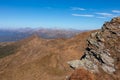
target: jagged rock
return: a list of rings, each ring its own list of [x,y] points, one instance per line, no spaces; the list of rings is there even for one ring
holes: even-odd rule
[[[115,72],[115,68],[113,67],[107,66],[109,65],[102,64],[102,69],[106,72],[110,74],[113,74],[111,73]]]
[[[83,56],[82,56],[80,60],[76,60],[68,62],[68,63],[70,66],[78,69],[82,67],[87,70],[91,71],[92,72],[97,72],[101,71],[98,69],[101,69],[107,73],[110,74],[114,74],[112,73],[116,72],[116,65],[114,64],[120,65],[119,62],[115,62],[115,60],[120,61],[117,59],[120,59],[120,45],[119,47],[120,43],[119,41],[120,39],[120,17],[116,17],[118,18],[114,18],[109,22],[105,22],[107,23],[103,24],[102,29],[96,32],[91,34],[89,38],[87,39],[87,43],[88,45]]]
[[[67,62],[70,66],[71,67],[74,69],[77,68],[79,68],[81,64],[80,60],[75,60]]]
[[[96,72],[97,71],[98,73],[98,68],[93,62],[86,59],[82,59],[84,60],[79,61],[81,60],[77,60],[69,61],[68,63],[73,69],[82,68],[82,67],[86,69],[87,70],[91,70],[92,72]]]
[[[113,23],[120,23],[120,17],[115,17],[117,18],[114,18],[110,21]]]

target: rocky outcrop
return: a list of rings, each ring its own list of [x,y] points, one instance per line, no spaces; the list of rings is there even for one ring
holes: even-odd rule
[[[87,46],[85,50],[84,55],[79,59],[81,60],[77,60],[69,61],[68,63],[72,68],[76,69],[83,68],[93,73],[97,73],[101,72],[101,70],[108,74],[110,74],[110,75],[115,73],[119,71],[120,67],[119,68],[120,64],[120,17],[115,17],[117,18],[113,18],[110,22],[106,22],[99,31],[95,31],[97,32],[91,34],[87,40]],[[118,78],[114,79],[116,80],[116,79],[118,80]]]

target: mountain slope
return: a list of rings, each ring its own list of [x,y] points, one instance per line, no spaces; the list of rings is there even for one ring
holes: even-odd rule
[[[33,36],[17,42],[14,42],[10,44],[6,45],[7,46],[5,47],[10,46],[12,47],[13,45],[17,46],[15,50],[12,53],[0,58],[0,80],[64,80],[67,75],[72,71],[66,63],[67,63],[67,61],[78,58],[79,60],[79,56],[81,56],[83,52],[83,50],[86,46],[85,41],[91,32],[84,32],[82,33],[69,39],[45,39],[41,38],[36,35]],[[7,48],[3,47],[2,46],[2,50]],[[6,52],[5,52],[1,54],[6,54]]]

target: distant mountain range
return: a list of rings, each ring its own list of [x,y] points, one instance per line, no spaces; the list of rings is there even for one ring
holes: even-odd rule
[[[33,35],[37,35],[42,38],[50,39],[59,38],[71,38],[71,37],[84,31],[86,30],[76,30],[70,29],[66,30],[62,29],[37,29],[25,28],[23,29],[10,30],[6,30],[0,29],[0,42],[3,42],[16,41],[29,37]]]

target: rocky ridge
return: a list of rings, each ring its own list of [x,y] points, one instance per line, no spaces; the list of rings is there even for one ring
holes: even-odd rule
[[[119,74],[120,70],[120,41],[119,43],[120,39],[120,17],[115,17],[117,18],[113,18],[110,22],[105,22],[100,30],[95,32],[96,33],[92,33],[87,40],[87,46],[85,50],[84,55],[79,59],[81,60],[77,60],[69,61],[68,63],[72,68],[77,69],[84,68],[86,70],[91,72],[92,73],[101,73],[101,71],[102,71],[110,75],[119,75],[108,80],[120,80]],[[79,80],[77,79],[72,79],[72,78],[69,80]],[[89,80],[87,79],[81,79],[84,80]],[[77,76],[79,76],[78,74]],[[92,78],[91,80],[93,80]]]

